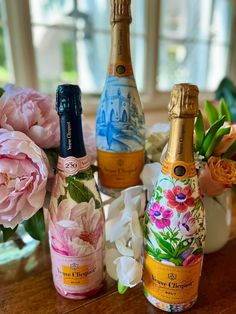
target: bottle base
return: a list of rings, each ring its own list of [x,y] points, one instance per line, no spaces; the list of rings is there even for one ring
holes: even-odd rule
[[[146,291],[145,287],[144,290],[144,294],[148,301],[154,306],[159,309],[163,311],[170,312],[183,312],[188,310],[196,303],[197,297],[191,301],[186,303],[178,304],[171,304],[163,302],[154,297]]]
[[[82,293],[75,293],[67,292],[61,289],[57,286],[54,283],[55,288],[58,293],[59,294],[63,297],[67,299],[81,300],[93,297],[101,291],[104,286],[104,282],[102,282],[98,287],[92,290]]]
[[[123,189],[117,189],[105,187],[103,186],[99,183],[98,182],[98,187],[100,191],[101,192],[106,195],[111,196],[113,198],[118,198],[116,197],[120,196],[120,194]]]

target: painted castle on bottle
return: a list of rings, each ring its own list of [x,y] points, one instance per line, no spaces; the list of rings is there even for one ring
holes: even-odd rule
[[[133,76],[119,77],[111,75],[107,77],[105,88],[102,94],[98,110],[96,123],[97,131],[97,143],[98,149],[113,152],[126,152],[139,150],[143,149],[145,137],[144,122],[144,117],[134,78]]]

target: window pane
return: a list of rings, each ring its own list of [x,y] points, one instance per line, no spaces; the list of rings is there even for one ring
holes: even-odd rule
[[[14,77],[13,73],[11,56],[10,47],[9,37],[7,25],[6,14],[4,4],[5,3],[1,0],[0,3],[0,86],[2,86],[9,82],[14,82]]]
[[[33,28],[33,37],[40,83],[41,89],[47,92],[54,92],[56,85],[62,82],[78,83],[84,93],[101,93],[105,80],[110,50],[110,2],[106,0],[79,0],[75,1],[69,0],[39,0],[37,1],[31,0],[31,16]],[[142,91],[144,78],[144,58],[146,45],[145,30],[145,0],[133,0],[132,5],[133,22],[131,25],[131,49],[135,74],[138,86]]]
[[[160,27],[158,46],[158,63],[156,88],[160,90],[170,90],[174,84],[181,82],[188,82],[196,84],[203,90],[214,90],[217,86],[222,78],[226,75],[230,43],[232,20],[232,2],[227,0],[181,0],[177,1],[173,0],[161,0]]]

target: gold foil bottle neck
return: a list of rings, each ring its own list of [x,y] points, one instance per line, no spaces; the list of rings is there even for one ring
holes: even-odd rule
[[[170,102],[168,106],[168,114],[170,119],[177,118],[179,118],[196,117],[198,113],[198,97],[199,91],[197,86],[195,85],[184,83],[180,83],[182,84],[176,84],[173,89],[171,93],[171,97]]]
[[[113,24],[119,22],[125,21],[129,23],[133,22],[132,21],[131,12],[130,8],[131,0],[111,0],[111,17],[110,21],[112,25]]]

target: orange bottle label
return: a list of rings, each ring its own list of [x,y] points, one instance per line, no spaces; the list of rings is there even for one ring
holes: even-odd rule
[[[178,180],[184,180],[186,179],[197,175],[196,170],[196,166],[194,162],[190,163],[188,163],[181,161],[177,161],[172,163],[167,161],[168,160],[164,160],[162,166],[162,173],[169,175],[174,178]]]
[[[108,68],[108,74],[113,75],[120,77],[126,76],[133,75],[133,72],[131,63],[126,63],[123,61],[119,61],[114,64],[110,64]]]
[[[64,265],[62,267],[63,281],[64,285],[70,285],[75,286],[86,285],[89,283],[88,279],[89,269],[87,265],[82,266],[75,268],[77,269],[72,269],[70,266]]]
[[[109,152],[98,150],[98,163],[99,171],[98,169],[99,178],[101,185],[105,187],[121,189],[136,185],[140,183],[140,179],[139,177],[144,165],[144,150],[141,150],[133,152],[124,152],[120,153],[114,152]]]
[[[202,260],[201,260],[195,264],[188,266],[172,266],[161,263],[146,254],[145,260],[144,271],[144,276],[143,280],[145,289],[154,297],[163,302],[170,304],[181,304],[185,303],[190,302],[196,298],[198,293],[198,288],[200,276],[201,272]]]

